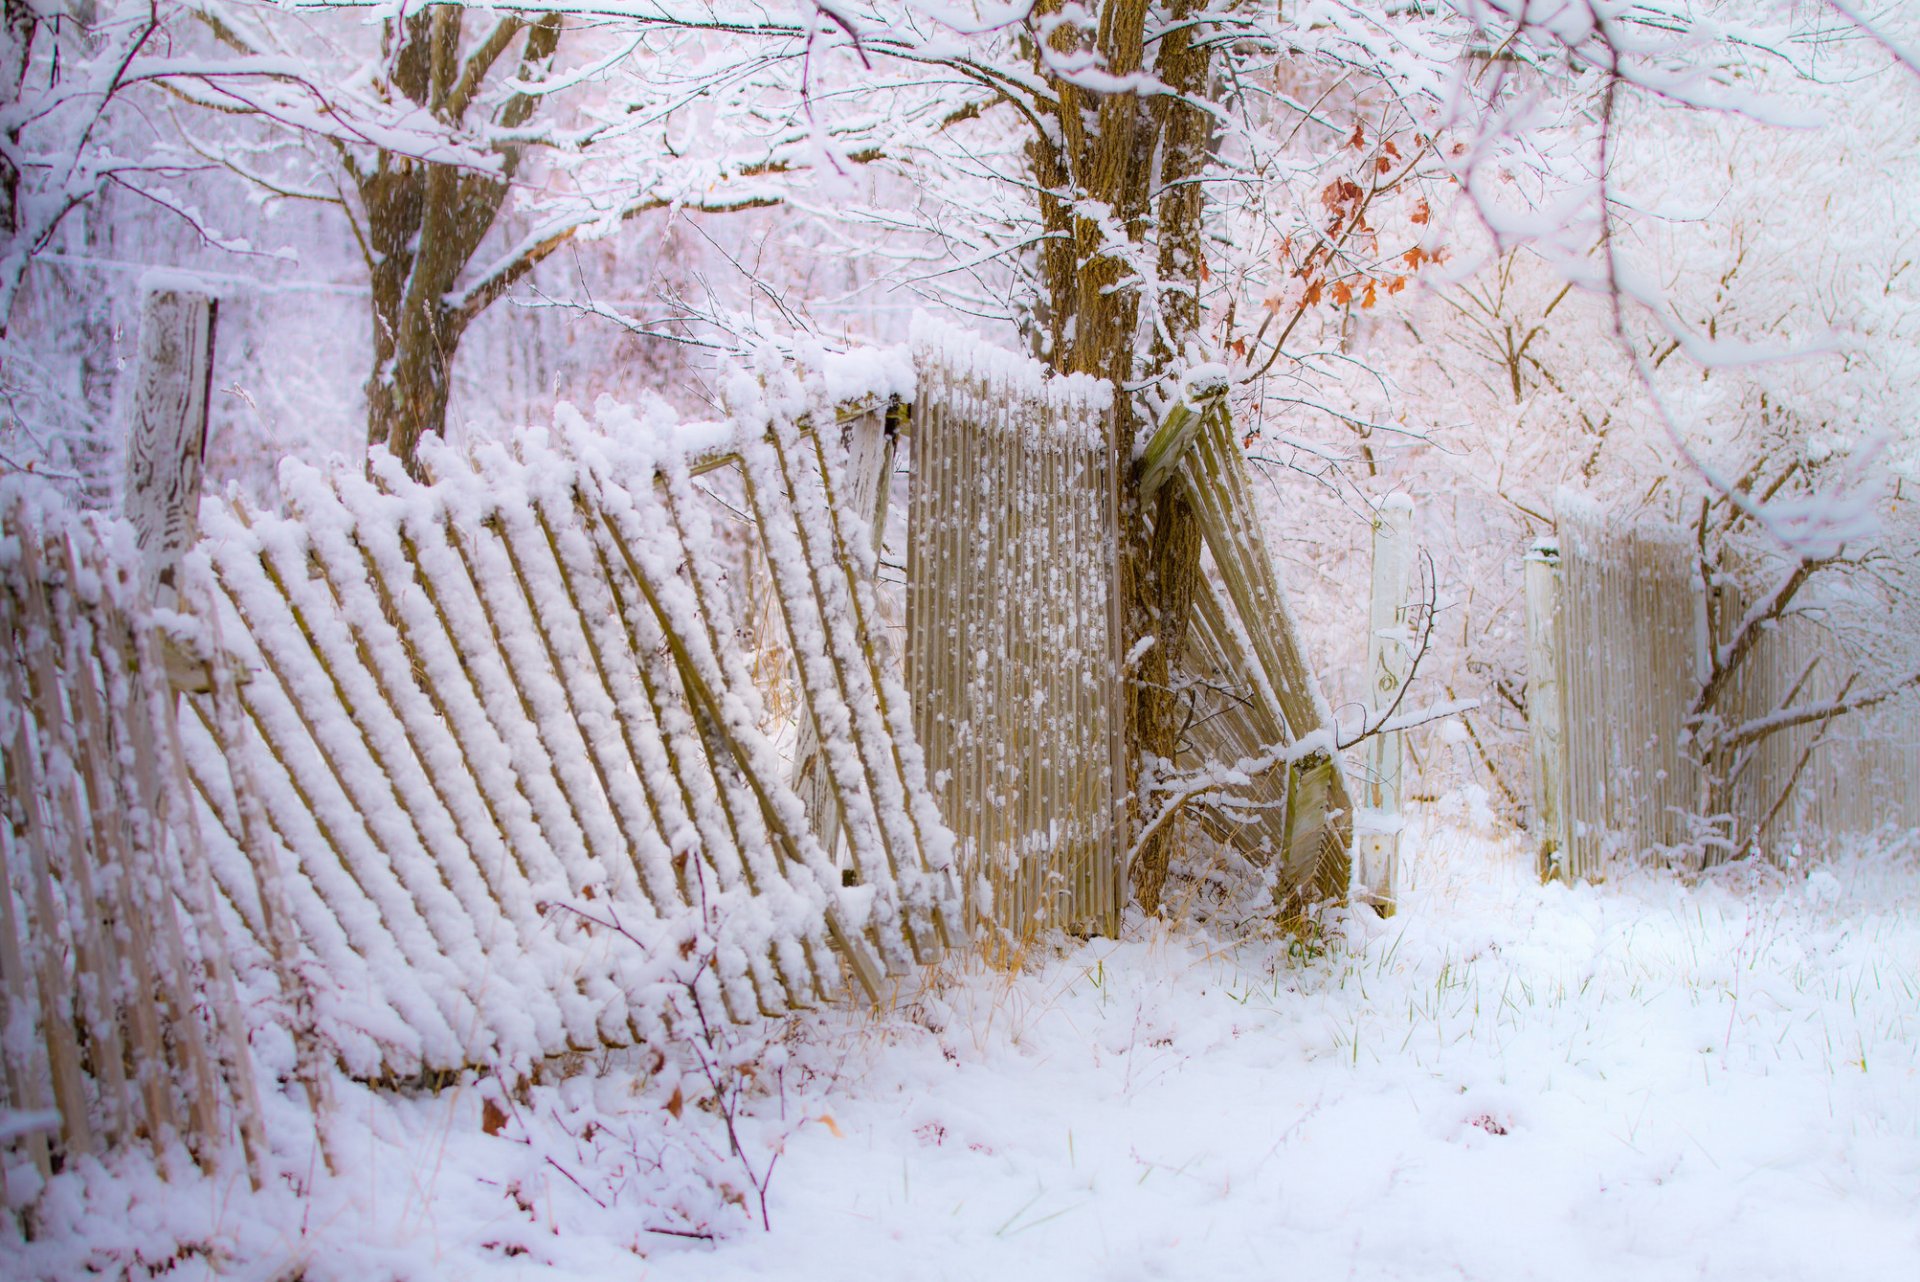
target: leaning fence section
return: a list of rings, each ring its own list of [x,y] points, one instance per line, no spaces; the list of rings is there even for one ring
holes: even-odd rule
[[[284,515],[238,506],[209,514],[204,612],[218,647],[243,673],[225,710],[214,695],[195,701],[186,746],[196,787],[235,868],[268,862],[282,868],[289,911],[324,983],[316,998],[330,1039],[361,1073],[407,1074],[476,1065],[523,1066],[544,1056],[660,1038],[663,994],[699,983],[736,1015],[782,1012],[837,993],[844,973],[873,998],[887,975],[936,958],[958,936],[947,837],[923,784],[901,693],[878,668],[846,545],[859,517],[834,506],[845,458],[834,431],[805,432],[771,398],[749,411],[705,478],[642,424],[611,435],[574,418],[551,433],[473,451],[423,448],[424,482],[381,459],[372,472],[283,470]],[[821,743],[848,869],[842,874],[795,789],[752,666],[769,625],[797,670],[798,707]],[[774,610],[751,619],[726,549],[746,530],[764,568]],[[256,939],[262,927],[237,876],[224,886]],[[704,483],[725,471],[745,522]],[[260,822],[248,823],[244,797],[260,798]]]
[[[924,329],[916,361],[919,384],[911,433],[912,482],[908,523],[908,682],[936,796],[958,835],[975,911],[1019,937],[1047,927],[1112,934],[1124,901],[1125,815],[1116,558],[1115,475],[1103,428],[1109,388],[1085,376],[1049,380],[1035,363]]]
[[[1149,498],[1163,485],[1179,485],[1197,520],[1204,547],[1193,612],[1175,678],[1189,705],[1178,764],[1195,801],[1186,810],[1212,838],[1260,867],[1274,867],[1276,888],[1288,910],[1318,901],[1344,899],[1350,884],[1354,802],[1339,755],[1331,715],[1308,659],[1276,564],[1267,545],[1247,468],[1220,387],[1192,393],[1195,404],[1178,406],[1144,452],[1142,486]]]

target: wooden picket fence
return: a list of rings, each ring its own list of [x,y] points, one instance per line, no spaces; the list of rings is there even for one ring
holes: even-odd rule
[[[1050,926],[1111,935],[1125,900],[1125,816],[1115,474],[1102,420],[1111,395],[1106,384],[1084,376],[1047,380],[1036,363],[975,349],[923,327],[917,359],[921,389],[911,430],[912,483],[908,523],[908,681],[935,791],[960,840],[965,866],[982,874],[991,894],[977,897],[974,910],[1021,938]]]
[[[5,810],[0,832],[5,874],[0,891],[0,1113],[20,1120],[18,1142],[43,1180],[59,1163],[144,1141],[162,1156],[178,1140],[209,1164],[237,1130],[255,1170],[264,1142],[243,1016],[190,783],[182,768],[164,639],[139,584],[126,527],[71,518],[16,496],[0,513],[0,773]]]
[[[0,841],[6,860],[0,891],[0,1170],[23,1152],[43,1178],[73,1156],[142,1141],[216,1162],[237,1134],[256,1181],[265,1141],[251,1037],[268,1028],[323,1135],[331,1076],[427,1087],[473,1070],[516,1080],[557,1057],[671,1041],[684,996],[741,1021],[852,995],[879,1002],[895,978],[987,933],[1017,943],[1044,929],[1116,931],[1134,837],[1124,787],[1115,454],[1102,426],[1108,391],[924,327],[907,370],[864,361],[864,386],[770,369],[732,381],[730,419],[702,425],[611,406],[467,451],[427,441],[416,478],[382,454],[364,468],[282,466],[277,506],[207,499],[193,524],[164,519],[143,554],[129,525],[16,502],[0,507]],[[1210,409],[1164,477],[1191,488],[1207,529],[1206,574],[1186,670],[1229,699],[1186,750],[1218,776],[1203,822],[1302,894],[1344,891],[1347,808],[1322,706],[1293,634],[1224,413]],[[903,546],[885,541],[897,459],[906,459]],[[166,434],[191,442],[197,430],[159,396]],[[908,569],[901,595],[881,575],[882,553]]]
[[[743,416],[720,461],[656,456],[577,420],[546,436],[459,454],[442,446],[422,450],[428,484],[381,460],[372,477],[287,466],[282,475],[285,516],[234,507],[207,519],[214,627],[251,679],[236,690],[245,725],[201,700],[185,740],[195,779],[222,835],[252,863],[284,866],[290,911],[326,982],[316,1001],[329,1040],[359,1071],[407,1075],[479,1064],[521,1066],[555,1053],[661,1039],[660,998],[696,972],[734,1014],[785,1012],[838,994],[843,964],[860,992],[878,999],[886,976],[935,959],[961,935],[949,837],[925,788],[901,689],[879,668],[863,622],[872,609],[831,495],[844,476],[835,432],[806,432],[778,414]],[[750,669],[756,638],[727,565],[726,541],[747,534],[770,572],[780,649],[794,658],[804,712],[818,732],[851,875],[843,877],[792,784]],[[724,470],[753,519],[742,524],[694,478],[696,466],[711,479]],[[222,883],[257,941],[265,934],[237,877]],[[248,825],[235,787],[260,798],[265,825]]]
[[[1610,858],[1644,852],[1694,850],[1709,823],[1759,837],[1764,848],[1920,823],[1920,737],[1913,728],[1910,700],[1830,723],[1795,727],[1764,738],[1736,761],[1730,815],[1707,816],[1707,775],[1685,732],[1685,719],[1698,691],[1708,643],[1694,541],[1686,531],[1647,520],[1621,526],[1595,504],[1567,500],[1556,514],[1557,538],[1538,543],[1528,556],[1529,712],[1534,760],[1534,821],[1543,875],[1586,878],[1600,874]],[[1805,618],[1786,618],[1768,632],[1736,677],[1723,713],[1736,725],[1777,712],[1792,693],[1799,704],[1816,704],[1839,694],[1838,681],[1852,666],[1831,637]],[[1722,585],[1718,618],[1733,622],[1745,613],[1735,586]]]
[[[1087,378],[1048,378],[1038,363],[982,348],[960,335],[922,324],[915,353],[921,388],[911,427],[912,488],[907,526],[909,677],[930,777],[960,841],[963,867],[988,879],[995,923],[1020,938],[1045,925],[1110,935],[1126,902],[1135,835],[1130,828],[1122,732],[1125,653],[1120,612],[1119,462],[1105,428],[1110,390]],[[1175,681],[1207,703],[1192,710],[1177,766],[1207,783],[1186,810],[1212,839],[1273,874],[1289,907],[1346,895],[1351,871],[1352,804],[1326,705],[1305,655],[1258,518],[1246,467],[1221,396],[1177,408],[1143,461],[1149,486],[1180,484],[1191,498],[1203,532],[1203,566],[1187,643],[1175,666]]]

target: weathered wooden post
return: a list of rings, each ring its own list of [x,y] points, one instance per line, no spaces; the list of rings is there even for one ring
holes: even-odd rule
[[[1524,568],[1528,658],[1527,709],[1531,740],[1533,791],[1531,826],[1535,841],[1539,875],[1544,879],[1569,875],[1566,794],[1566,752],[1559,657],[1560,641],[1560,550],[1555,538],[1537,539],[1526,554]]]
[[[135,388],[130,406],[123,511],[135,528],[143,557],[143,584],[156,601],[170,606],[177,599],[174,572],[180,557],[195,539],[208,420],[217,306],[213,298],[166,280],[150,281],[142,306]]]
[[[1405,494],[1392,494],[1380,503],[1373,522],[1373,558],[1367,665],[1371,722],[1388,718],[1401,697],[1411,660],[1410,605],[1407,599],[1408,570],[1411,563],[1413,504]],[[1401,821],[1400,806],[1403,748],[1401,731],[1387,730],[1368,738],[1360,811],[1355,820],[1355,889],[1383,915],[1392,914],[1397,890]]]

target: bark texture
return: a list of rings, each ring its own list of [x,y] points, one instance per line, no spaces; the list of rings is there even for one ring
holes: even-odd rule
[[[480,171],[379,149],[368,164],[343,151],[343,160],[356,190],[363,219],[359,234],[371,281],[374,365],[366,385],[369,443],[383,444],[412,470],[420,437],[444,433],[452,365],[460,339],[475,317],[546,254],[535,251],[461,290],[461,279],[497,219],[526,150],[521,144],[502,144],[498,170]],[[466,9],[442,5],[388,23],[393,88],[456,131],[469,125],[468,115],[504,54],[517,42],[521,49],[515,79],[536,82],[558,46],[561,28],[557,15],[532,23],[509,15],[469,48],[463,44]],[[507,95],[489,116],[494,127],[514,130],[530,120],[538,101],[532,94]]]
[[[1144,827],[1141,792],[1150,763],[1171,760],[1177,752],[1178,725],[1169,680],[1185,641],[1199,566],[1200,536],[1195,515],[1175,486],[1166,487],[1149,511],[1130,461],[1143,421],[1143,403],[1127,390],[1161,383],[1175,370],[1198,332],[1204,268],[1202,174],[1211,142],[1210,119],[1194,102],[1204,96],[1211,70],[1210,46],[1196,37],[1196,0],[1178,0],[1157,11],[1144,0],[1106,0],[1092,33],[1062,25],[1050,36],[1058,53],[1097,49],[1105,72],[1121,78],[1143,70],[1151,48],[1154,75],[1180,96],[1095,93],[1052,76],[1057,108],[1052,130],[1036,136],[1029,149],[1048,237],[1039,253],[1041,343],[1055,368],[1103,376],[1118,388],[1108,433],[1124,479],[1115,500],[1121,526],[1122,637],[1129,653],[1146,637],[1155,638],[1129,676],[1126,731],[1131,831]],[[1178,831],[1168,824],[1140,845],[1132,871],[1136,896],[1149,914],[1157,910]],[[1145,332],[1139,263],[1154,262],[1163,291]],[[1046,76],[1047,64],[1035,48],[1035,70]]]

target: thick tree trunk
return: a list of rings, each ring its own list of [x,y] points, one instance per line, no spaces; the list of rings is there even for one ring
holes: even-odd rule
[[[1198,329],[1202,198],[1197,178],[1206,161],[1210,125],[1204,113],[1178,99],[1122,93],[1096,94],[1054,79],[1057,130],[1029,145],[1047,238],[1040,251],[1039,348],[1055,368],[1108,378],[1118,390],[1109,424],[1110,445],[1118,463],[1123,641],[1129,653],[1153,637],[1129,677],[1125,729],[1131,830],[1144,828],[1141,791],[1149,763],[1170,761],[1177,751],[1178,721],[1169,679],[1183,649],[1199,567],[1200,538],[1194,513],[1175,487],[1167,487],[1149,514],[1131,461],[1145,406],[1134,393],[1143,372],[1155,384],[1176,371]],[[1150,7],[1146,0],[1106,0],[1093,41],[1107,73],[1124,77],[1143,69]],[[1182,21],[1199,8],[1195,0],[1176,0],[1156,55],[1155,75],[1184,94],[1198,98],[1210,73],[1210,54]],[[1142,844],[1133,869],[1136,896],[1149,913],[1157,910],[1176,833],[1170,825]],[[1127,254],[1143,252],[1157,234],[1158,276],[1174,290],[1162,300],[1150,338],[1141,332],[1141,293]],[[1065,24],[1052,33],[1057,52],[1076,52],[1087,40]]]
[[[384,445],[413,472],[420,439],[445,432],[453,365],[464,330],[498,290],[467,304],[455,302],[456,286],[497,219],[523,153],[520,144],[501,147],[503,164],[497,173],[467,172],[457,167],[381,152],[373,169],[354,173],[365,217],[364,248],[372,284],[373,368],[366,385],[369,444]],[[462,17],[459,8],[438,5],[389,28],[389,39],[400,44],[394,55],[394,86],[410,99],[455,126],[474,100],[475,88],[518,34],[526,33],[517,78],[531,83],[558,47],[560,28],[555,14],[530,25],[510,16],[462,58]],[[520,92],[499,108],[493,123],[504,131],[519,128],[533,115],[538,99]],[[521,270],[538,260],[530,254]]]
[[[1152,120],[1158,143],[1158,275],[1163,287],[1146,373],[1166,394],[1165,381],[1176,372],[1200,327],[1199,290],[1204,278],[1203,191],[1198,180],[1207,162],[1212,133],[1210,119],[1191,102],[1203,95],[1211,69],[1208,48],[1192,43],[1196,27],[1185,24],[1198,0],[1175,0],[1168,14],[1170,29],[1160,42],[1155,69],[1158,78],[1184,96],[1153,99]],[[1184,648],[1200,566],[1201,536],[1194,513],[1175,485],[1162,488],[1150,530],[1139,523],[1134,560],[1147,570],[1130,576],[1129,647],[1148,634],[1156,638],[1134,677],[1130,722],[1138,761],[1171,761],[1178,750],[1180,724],[1170,678]],[[1168,823],[1140,844],[1132,871],[1136,897],[1146,913],[1156,913],[1180,829]]]

